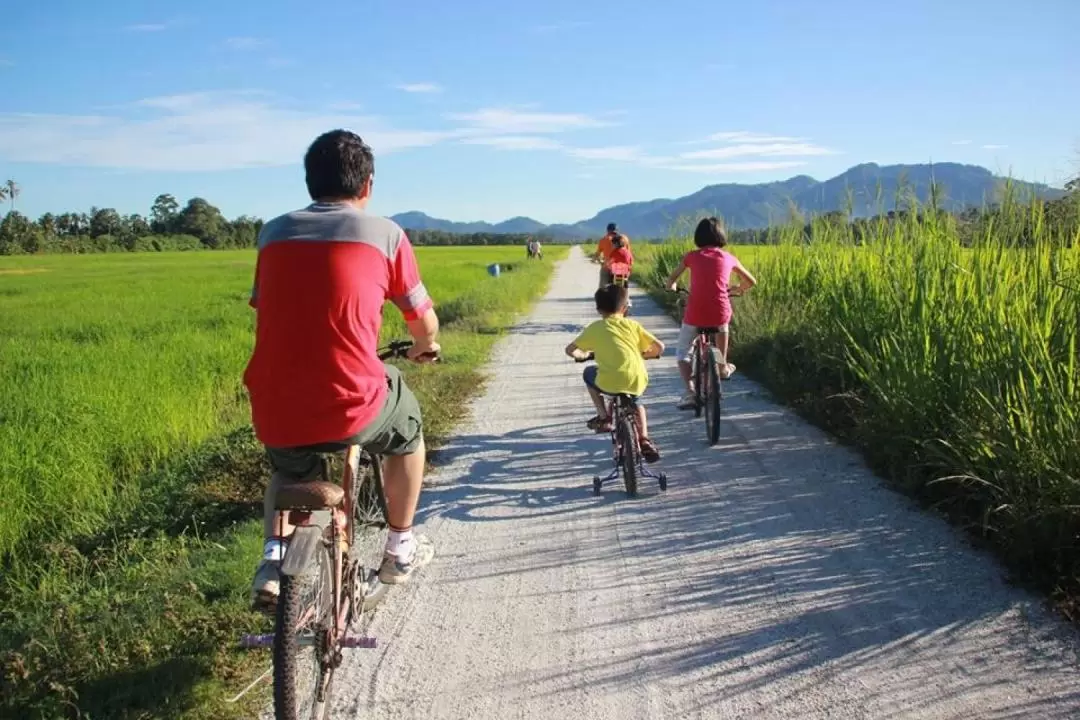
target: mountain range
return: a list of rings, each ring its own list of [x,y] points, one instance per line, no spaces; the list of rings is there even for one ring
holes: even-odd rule
[[[674,199],[664,198],[618,205],[601,210],[593,217],[571,224],[545,224],[528,217],[515,217],[498,223],[478,222],[457,222],[435,218],[416,211],[394,215],[392,219],[408,230],[437,230],[456,233],[515,233],[547,234],[557,238],[588,238],[602,235],[608,222],[616,222],[620,230],[632,237],[663,237],[683,218],[709,213],[722,217],[729,228],[747,229],[764,227],[788,219],[792,205],[804,213],[818,214],[845,209],[850,201],[853,216],[863,217],[894,209],[898,187],[905,187],[913,191],[920,203],[928,202],[932,180],[936,182],[943,198],[938,205],[953,212],[990,202],[997,198],[1006,180],[979,166],[951,163],[878,166],[872,162],[855,166],[824,182],[802,174],[783,181],[755,184],[720,184],[707,186],[692,194]],[[1014,181],[1015,189],[1023,196],[1033,193],[1048,200],[1060,197],[1064,192],[1043,184]]]

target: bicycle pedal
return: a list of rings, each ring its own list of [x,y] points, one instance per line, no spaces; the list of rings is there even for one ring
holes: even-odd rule
[[[239,645],[241,649],[256,649],[273,647],[274,634],[246,634],[241,637]]]
[[[347,636],[341,639],[341,648],[356,648],[373,649],[377,648],[377,639],[369,636]]]

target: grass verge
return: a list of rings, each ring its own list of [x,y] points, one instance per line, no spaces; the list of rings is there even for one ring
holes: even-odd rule
[[[872,466],[901,490],[966,530],[977,543],[992,549],[1010,570],[1014,581],[1039,588],[1076,621],[1080,584],[1080,374],[1080,244],[1069,229],[1050,222],[1038,205],[1004,207],[1001,224],[989,225],[972,247],[961,247],[953,217],[934,214],[871,222],[869,234],[856,238],[848,225],[815,221],[808,234],[803,225],[774,229],[778,247],[734,249],[761,284],[735,304],[732,355],[740,370],[765,384],[778,398],[862,451]],[[636,277],[663,302],[670,300],[658,288],[660,280],[691,245],[684,239],[643,253]],[[1017,246],[1008,213],[1016,213],[1036,232],[1025,247]]]
[[[251,342],[251,312],[244,306],[255,254],[225,252],[196,255],[19,258],[2,265],[9,273],[0,289],[0,364],[17,370],[0,380],[0,454],[5,470],[0,485],[3,567],[0,584],[0,716],[24,718],[249,718],[264,696],[255,693],[236,705],[225,702],[266,668],[268,655],[234,650],[239,634],[264,629],[267,621],[246,611],[247,589],[261,545],[258,517],[268,468],[247,423],[247,408],[239,379]],[[552,265],[567,249],[551,248],[544,262],[523,262],[519,248],[420,248],[420,267],[442,315],[445,365],[402,368],[421,401],[433,446],[450,432],[468,398],[482,387],[480,367],[500,334],[547,286]],[[404,325],[391,309],[383,330],[384,339],[404,336]],[[491,279],[485,269],[489,262],[503,263],[504,276]]]

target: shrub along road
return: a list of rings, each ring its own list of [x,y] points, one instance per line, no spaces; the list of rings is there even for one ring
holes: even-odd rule
[[[644,294],[635,292],[634,314],[670,346],[663,359],[649,364],[652,382],[647,395],[652,429],[670,485],[665,494],[650,484],[632,501],[615,485],[594,497],[590,477],[609,468],[609,443],[583,428],[591,413],[578,366],[561,353],[579,328],[592,320],[596,269],[576,250],[559,266],[550,291],[526,321],[496,346],[486,393],[442,456],[443,463],[421,500],[421,516],[440,553],[414,584],[394,592],[372,621],[380,649],[351,651],[335,682],[336,715],[375,718],[712,718],[1067,718],[1080,714],[1076,632],[1045,609],[1041,600],[1005,583],[997,563],[968,545],[959,532],[884,486],[853,453],[767,398],[759,387],[737,375],[727,387],[722,440],[716,448],[706,446],[703,421],[675,409],[680,387],[672,353],[677,328]]]

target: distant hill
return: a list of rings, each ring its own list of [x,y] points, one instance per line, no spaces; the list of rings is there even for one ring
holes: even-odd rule
[[[858,165],[824,182],[802,174],[783,181],[757,184],[720,184],[707,186],[688,196],[672,199],[665,198],[619,205],[602,210],[592,217],[572,224],[546,225],[532,218],[517,217],[493,224],[485,222],[456,222],[434,218],[420,212],[408,212],[393,216],[394,220],[407,229],[441,230],[458,233],[488,232],[497,233],[546,233],[561,238],[584,238],[602,235],[608,222],[616,222],[620,229],[632,237],[656,237],[666,235],[680,218],[708,213],[720,214],[731,228],[758,228],[787,219],[792,204],[804,213],[822,213],[845,209],[850,197],[853,214],[857,216],[875,215],[879,210],[894,210],[897,191],[902,179],[922,203],[928,202],[931,176],[938,182],[943,195],[942,207],[956,211],[994,201],[1005,181],[983,167],[953,163],[880,166],[872,163]],[[1064,192],[1043,184],[1014,182],[1020,193],[1034,193],[1046,199],[1059,198]]]

